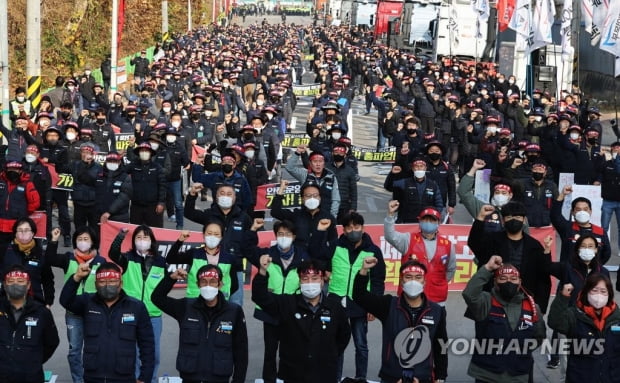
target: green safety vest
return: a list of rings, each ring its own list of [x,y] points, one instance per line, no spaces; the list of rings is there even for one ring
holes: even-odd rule
[[[95,278],[96,271],[100,264],[92,265],[90,274],[87,278],[82,280],[78,288],[76,295],[80,295],[84,293],[96,293]],[[64,276],[64,283],[75,274],[78,270],[79,264],[73,257],[69,262],[69,264]]]
[[[152,303],[151,298],[152,293],[155,288],[163,279],[166,271],[164,268],[157,266],[152,266],[146,279],[147,280],[143,280],[142,273],[142,268],[141,264],[130,260],[128,263],[127,268],[123,276],[123,289],[126,293],[128,295],[143,302],[148,310],[149,316],[154,317],[158,317],[162,315],[162,311]]]
[[[186,296],[192,298],[198,297],[200,294],[200,287],[198,286],[197,271],[202,267],[208,264],[208,260],[204,259],[194,258],[190,269],[188,273],[187,287]],[[220,290],[224,295],[227,300],[229,299],[231,290],[231,283],[230,272],[232,265],[224,263],[218,263],[217,265],[221,270],[223,275],[222,286]],[[239,286],[239,288],[243,288],[243,286]]]
[[[271,262],[267,269],[268,275],[268,287],[269,291],[277,295],[288,294],[295,294],[300,287],[300,283],[298,273],[295,271],[289,271],[286,277],[284,277],[282,267]],[[256,305],[256,309],[262,310],[260,306]]]
[[[346,296],[352,299],[352,294],[354,279],[356,275],[362,267],[364,258],[371,256],[375,257],[373,253],[361,250],[352,265],[349,260],[349,253],[347,249],[339,246],[337,246],[332,259],[332,272],[329,285],[329,293],[344,297]],[[370,282],[368,285],[368,291],[370,288]]]

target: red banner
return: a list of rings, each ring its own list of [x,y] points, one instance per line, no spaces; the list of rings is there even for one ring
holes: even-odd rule
[[[467,225],[442,225],[440,233],[454,243],[457,262],[456,272],[449,286],[449,291],[462,291],[471,277],[478,269],[474,262],[474,255],[466,244],[471,226]],[[365,232],[369,234],[375,243],[382,251],[386,266],[385,291],[396,291],[399,283],[399,271],[401,254],[386,241],[384,237],[383,225],[372,224],[364,226]],[[107,224],[101,225],[101,242],[100,251],[103,256],[107,257],[111,243],[121,228],[128,228],[129,232],[122,245],[122,251],[128,251],[131,247],[131,237],[136,225],[127,224],[109,221]],[[180,231],[167,229],[152,228],[158,241],[160,254],[165,257],[170,247],[178,238]],[[544,238],[550,234],[555,240],[555,232],[552,226],[540,228],[530,228],[530,234],[542,243]],[[272,231],[259,231],[259,247],[269,247],[275,243],[275,238]],[[204,241],[202,232],[191,232],[182,249],[201,245]],[[415,232],[419,231],[417,224],[396,225],[396,230],[400,232]],[[552,248],[552,255],[556,252],[555,241]],[[170,269],[174,270],[179,266],[174,264]],[[253,274],[257,271],[254,267]]]
[[[34,213],[29,216],[35,223],[37,228],[37,234],[34,236],[37,238],[46,238],[47,228],[47,216],[46,212],[42,211],[35,211]]]
[[[515,6],[515,0],[498,0],[496,5],[497,9],[498,25],[499,32],[502,32],[508,29],[510,21],[514,12]]]

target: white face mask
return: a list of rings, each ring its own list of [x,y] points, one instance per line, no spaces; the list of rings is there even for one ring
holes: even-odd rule
[[[106,162],[106,168],[110,171],[116,171],[119,167],[119,163],[111,162]]]
[[[91,247],[91,243],[88,241],[77,241],[76,244],[77,249],[81,251],[81,252],[85,252],[89,251]]]
[[[169,107],[166,107],[162,108],[162,109],[164,113],[169,113],[171,110],[171,108]]]
[[[410,298],[414,298],[418,296],[422,293],[424,288],[423,284],[417,281],[413,280],[407,282],[403,284],[403,290],[406,295]]]
[[[155,151],[157,151],[159,147],[159,143],[153,142],[150,143],[151,148]]]
[[[590,220],[590,213],[589,213],[586,211],[580,211],[574,214],[575,220],[579,223],[583,224],[589,222]]]
[[[205,116],[207,117],[211,117],[213,113],[214,112],[210,110],[206,110],[208,111],[205,111]]]
[[[207,301],[211,301],[212,300],[218,295],[219,289],[215,287],[209,286],[203,286],[205,287],[200,287],[200,293],[201,297]]]
[[[586,262],[590,261],[595,257],[596,251],[595,249],[585,248],[580,248],[579,251],[579,255],[580,259]]]
[[[147,151],[141,151],[140,153],[139,151],[139,156],[140,160],[145,161],[146,161],[150,160],[151,156],[151,153]]]
[[[86,76],[89,76],[91,73],[92,72],[88,70],[84,72]]]
[[[136,250],[141,252],[145,252],[150,249],[151,245],[151,241],[149,240],[136,240],[135,245]]]
[[[275,116],[271,113],[266,113],[266,117],[267,116],[269,120],[270,120]]]
[[[280,236],[282,237],[277,237],[277,245],[283,250],[288,250],[291,246],[293,242],[293,238],[292,237],[288,237]]]
[[[496,194],[498,195],[494,195],[492,199],[492,204],[497,207],[500,207],[504,205],[509,202],[510,198],[509,196],[502,194]]]
[[[264,100],[256,100],[256,104],[257,106],[261,106],[264,105]]]
[[[17,95],[16,100],[21,103],[25,101],[25,97],[22,96],[18,96]]]
[[[171,124],[171,126],[175,128],[176,129],[177,129],[181,126],[181,122],[179,121],[172,121]]]
[[[310,210],[313,210],[319,207],[320,203],[320,199],[316,198],[309,198],[304,201],[304,206]]]
[[[573,132],[574,133],[570,133],[570,138],[571,140],[575,140],[579,139],[580,135],[579,133]]]
[[[67,135],[66,136],[67,140],[71,141],[76,139],[77,135],[75,134],[77,133],[69,132],[65,134]]]
[[[588,303],[593,307],[596,309],[600,309],[607,305],[608,301],[608,296],[601,294],[588,294]]]
[[[220,196],[218,197],[217,198],[217,202],[220,207],[220,208],[227,209],[231,208],[233,205],[233,201],[232,197],[226,196]]]
[[[493,126],[488,126],[487,129],[488,132],[492,133],[496,133],[497,131],[497,127]]]
[[[36,155],[30,154],[25,154],[25,160],[29,163],[34,163],[36,161],[37,157]]]
[[[509,80],[509,84],[512,84],[510,85],[514,84],[515,81],[511,79]]]
[[[206,235],[204,238],[206,246],[210,249],[214,249],[217,248],[221,241],[221,238],[216,236],[210,235]]]
[[[426,173],[426,171],[424,170],[415,170],[414,173],[414,177],[420,179],[425,177]]]
[[[341,133],[332,133],[332,138],[337,141],[338,140],[341,138]]]
[[[175,135],[168,135],[166,136],[166,140],[168,143],[172,143],[176,142],[177,138],[177,136]]]
[[[255,154],[255,151],[253,150],[249,150],[245,151],[245,157],[249,159],[253,159]]]
[[[535,121],[537,122],[541,122],[542,120],[542,116],[535,116]]]
[[[502,84],[503,82],[504,84],[505,79],[501,78],[499,78],[498,81],[498,83]]]
[[[303,283],[301,284],[300,285],[300,289],[303,296],[308,299],[312,299],[317,297],[321,292],[321,283]]]

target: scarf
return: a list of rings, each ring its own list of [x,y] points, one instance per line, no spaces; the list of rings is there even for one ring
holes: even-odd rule
[[[74,254],[75,258],[78,262],[78,264],[86,263],[93,259],[95,257],[96,253],[93,249],[92,251],[87,253],[83,252],[78,249],[74,249]]]
[[[614,312],[616,308],[616,303],[614,302],[603,307],[599,316],[597,313],[595,308],[591,306],[584,306],[579,299],[577,302],[577,307],[583,311],[586,315],[592,319],[595,326],[599,331],[603,331],[605,326],[606,318]]]
[[[32,239],[29,243],[25,244],[20,243],[20,242],[15,239],[13,242],[18,247],[19,251],[25,253],[23,254],[29,255],[33,248],[35,247],[36,243],[34,239]]]

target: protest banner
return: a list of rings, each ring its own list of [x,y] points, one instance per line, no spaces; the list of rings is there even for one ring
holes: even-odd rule
[[[133,145],[132,140],[133,142],[132,137],[133,139],[134,135],[133,133],[117,133],[115,134],[116,146],[116,151],[119,152],[123,151],[124,152],[130,149],[130,145]]]
[[[298,85],[293,85],[293,94],[296,96],[314,96],[320,93],[320,86],[322,86],[318,83],[314,83],[316,84]]]
[[[386,148],[379,149],[358,147],[359,146],[352,146],[351,151],[352,155],[359,161],[372,162],[391,162],[395,161],[396,157],[396,148],[391,146]]]
[[[256,205],[253,210],[257,211],[270,210],[272,205],[273,200],[279,189],[279,184],[267,184],[258,186],[257,192]],[[300,196],[301,183],[297,181],[289,183],[283,195],[282,206],[285,208],[296,208],[301,207],[301,194]]]
[[[456,272],[449,286],[449,291],[462,291],[466,284],[477,270],[477,266],[474,261],[474,255],[467,245],[467,241],[471,225],[460,225],[448,224],[440,226],[440,234],[451,240],[454,245],[457,262]],[[385,291],[396,291],[399,283],[399,268],[402,255],[385,240],[383,226],[379,224],[364,225],[365,232],[369,234],[373,241],[382,251],[386,265]],[[109,221],[101,226],[101,239],[100,252],[104,257],[108,257],[109,247],[121,228],[130,229],[122,244],[122,251],[128,251],[131,247],[132,232],[138,226],[117,222]],[[152,228],[158,241],[159,254],[165,257],[173,243],[177,240],[180,231],[160,228]],[[540,228],[530,228],[530,234],[540,242],[549,234],[555,239],[555,232],[552,226]],[[185,242],[182,248],[184,250],[194,246],[201,246],[204,240],[203,234],[198,232],[190,232],[190,236]],[[273,231],[262,231],[258,233],[260,247],[271,247],[275,242]],[[400,232],[415,232],[419,231],[417,224],[396,225],[396,230]],[[552,255],[556,252],[555,241],[552,247]],[[174,270],[180,265],[171,265],[170,270]],[[253,268],[252,275],[256,273],[257,269]]]

